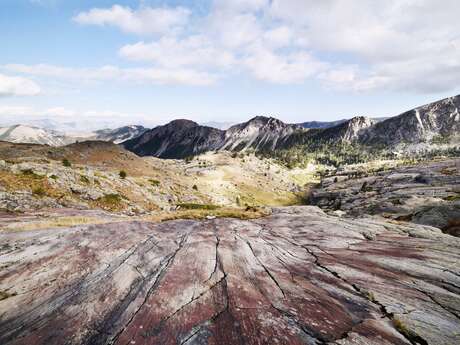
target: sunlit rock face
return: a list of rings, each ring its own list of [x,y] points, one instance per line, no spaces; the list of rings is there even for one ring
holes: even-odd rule
[[[0,234],[0,258],[1,262],[0,289],[6,298],[0,301],[0,344],[434,344],[460,344],[460,312],[460,243],[458,239],[429,226],[365,218],[357,220],[329,216],[315,206],[275,208],[271,216],[250,221],[233,219],[179,220],[157,224],[138,221],[131,221],[67,228]]]

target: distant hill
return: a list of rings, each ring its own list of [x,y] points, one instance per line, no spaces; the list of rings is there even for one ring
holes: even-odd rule
[[[117,144],[138,137],[147,131],[148,129],[142,126],[138,125],[131,125],[113,129],[106,129],[98,130],[94,132],[94,140],[109,141]]]
[[[308,129],[321,128],[328,128],[336,126],[342,123],[347,121],[347,119],[344,119],[340,120],[327,122],[313,121],[300,123],[297,125]]]
[[[142,126],[126,126],[114,129],[105,129],[80,135],[78,134],[66,134],[58,131],[32,126],[19,124],[0,128],[0,141],[4,141],[16,143],[20,143],[43,144],[51,146],[62,146],[79,141],[98,140],[112,142],[117,144],[136,137],[148,130]]]
[[[68,144],[72,142],[72,138],[68,137],[64,134],[56,131],[43,129],[36,127],[18,124],[13,126],[5,127],[0,128],[0,140],[9,142],[18,143],[22,143],[43,144],[51,146],[60,146]]]

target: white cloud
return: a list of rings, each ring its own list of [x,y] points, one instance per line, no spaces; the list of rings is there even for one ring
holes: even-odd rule
[[[293,38],[293,33],[291,29],[287,26],[280,26],[273,29],[268,30],[263,34],[263,38],[266,43],[270,46],[274,48],[279,48],[284,47],[290,45]]]
[[[459,42],[460,22],[457,15],[460,11],[460,1],[448,0],[441,2],[433,0],[395,0],[381,1],[359,0],[354,1],[336,0],[319,1],[307,0],[273,0],[267,13],[275,20],[291,23],[291,27],[302,40],[304,46],[317,53],[326,53],[334,59],[330,72],[321,74],[320,79],[326,81],[327,85],[341,88],[359,90],[386,89],[420,92],[432,92],[447,91],[453,88],[460,75],[460,46]],[[350,66],[344,66],[344,61],[351,60]]]
[[[123,68],[111,66],[84,69],[42,65],[13,67],[10,72],[50,77],[92,81],[114,80],[163,84],[208,85],[219,79],[232,74],[247,73],[257,79],[273,83],[302,83],[309,79],[318,80],[329,88],[358,91],[381,90],[403,90],[417,92],[434,92],[447,91],[457,87],[460,79],[460,23],[458,17],[460,2],[456,0],[444,0],[441,5],[438,0],[388,0],[384,1],[362,0],[213,0],[209,13],[192,15],[192,10],[182,7],[157,7],[141,6],[137,9],[116,5],[106,8],[93,8],[72,18],[80,24],[114,26],[125,32],[147,36],[140,40],[120,47],[118,56],[136,62],[142,62],[148,66],[133,68]]]
[[[41,90],[38,84],[31,80],[21,77],[13,76],[15,77],[0,74],[0,97],[13,96],[31,96],[39,94]]]
[[[162,85],[166,85],[170,84],[203,86],[214,84],[217,78],[214,74],[183,68],[170,69],[160,68],[122,68],[115,66],[105,66],[97,68],[73,68],[51,65],[42,64],[34,65],[11,64],[0,67],[4,70],[36,76],[87,82],[110,81],[128,81],[138,83],[148,83]]]
[[[269,0],[230,0],[232,1],[226,0],[215,0],[213,4],[215,11],[238,12],[249,11],[256,11],[263,10],[269,4]]]
[[[215,67],[227,67],[234,63],[234,58],[231,53],[214,46],[214,42],[203,36],[191,36],[181,40],[174,37],[164,37],[157,41],[148,43],[142,42],[123,46],[119,51],[120,55],[131,60],[138,61],[149,61],[164,67],[169,67],[173,68],[186,66]]]
[[[118,5],[115,5],[110,8],[94,8],[86,12],[81,12],[72,19],[78,23],[84,25],[115,26],[125,32],[139,34],[156,34],[167,33],[174,29],[182,26],[187,23],[189,17],[191,12],[187,9],[182,7],[171,8],[165,7],[156,8],[148,7],[142,7],[136,10]]]
[[[257,79],[281,84],[300,83],[306,79],[317,74],[327,66],[325,64],[315,59],[306,52],[298,52],[290,54],[283,54],[279,55],[270,50],[261,46],[251,47],[249,56],[242,61],[244,65]]]

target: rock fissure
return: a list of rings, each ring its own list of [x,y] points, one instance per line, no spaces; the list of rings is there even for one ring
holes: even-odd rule
[[[274,276],[268,269],[261,261],[257,256],[255,253],[253,248],[249,241],[250,240],[244,240],[244,239],[240,237],[242,240],[246,242],[246,243],[250,249],[254,257],[259,264],[264,270],[269,277],[275,284],[278,288],[282,294],[285,299],[286,297],[286,295],[283,289],[280,284]]]

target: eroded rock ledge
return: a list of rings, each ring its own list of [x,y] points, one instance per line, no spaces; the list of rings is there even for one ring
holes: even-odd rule
[[[218,219],[203,221],[181,220],[156,224],[145,222],[124,222],[17,233],[0,234],[0,289],[8,297],[0,301],[0,344],[368,344],[460,344],[460,240],[429,226],[380,221],[368,218],[356,220],[327,216],[318,207],[276,208],[271,216],[255,220]]]

